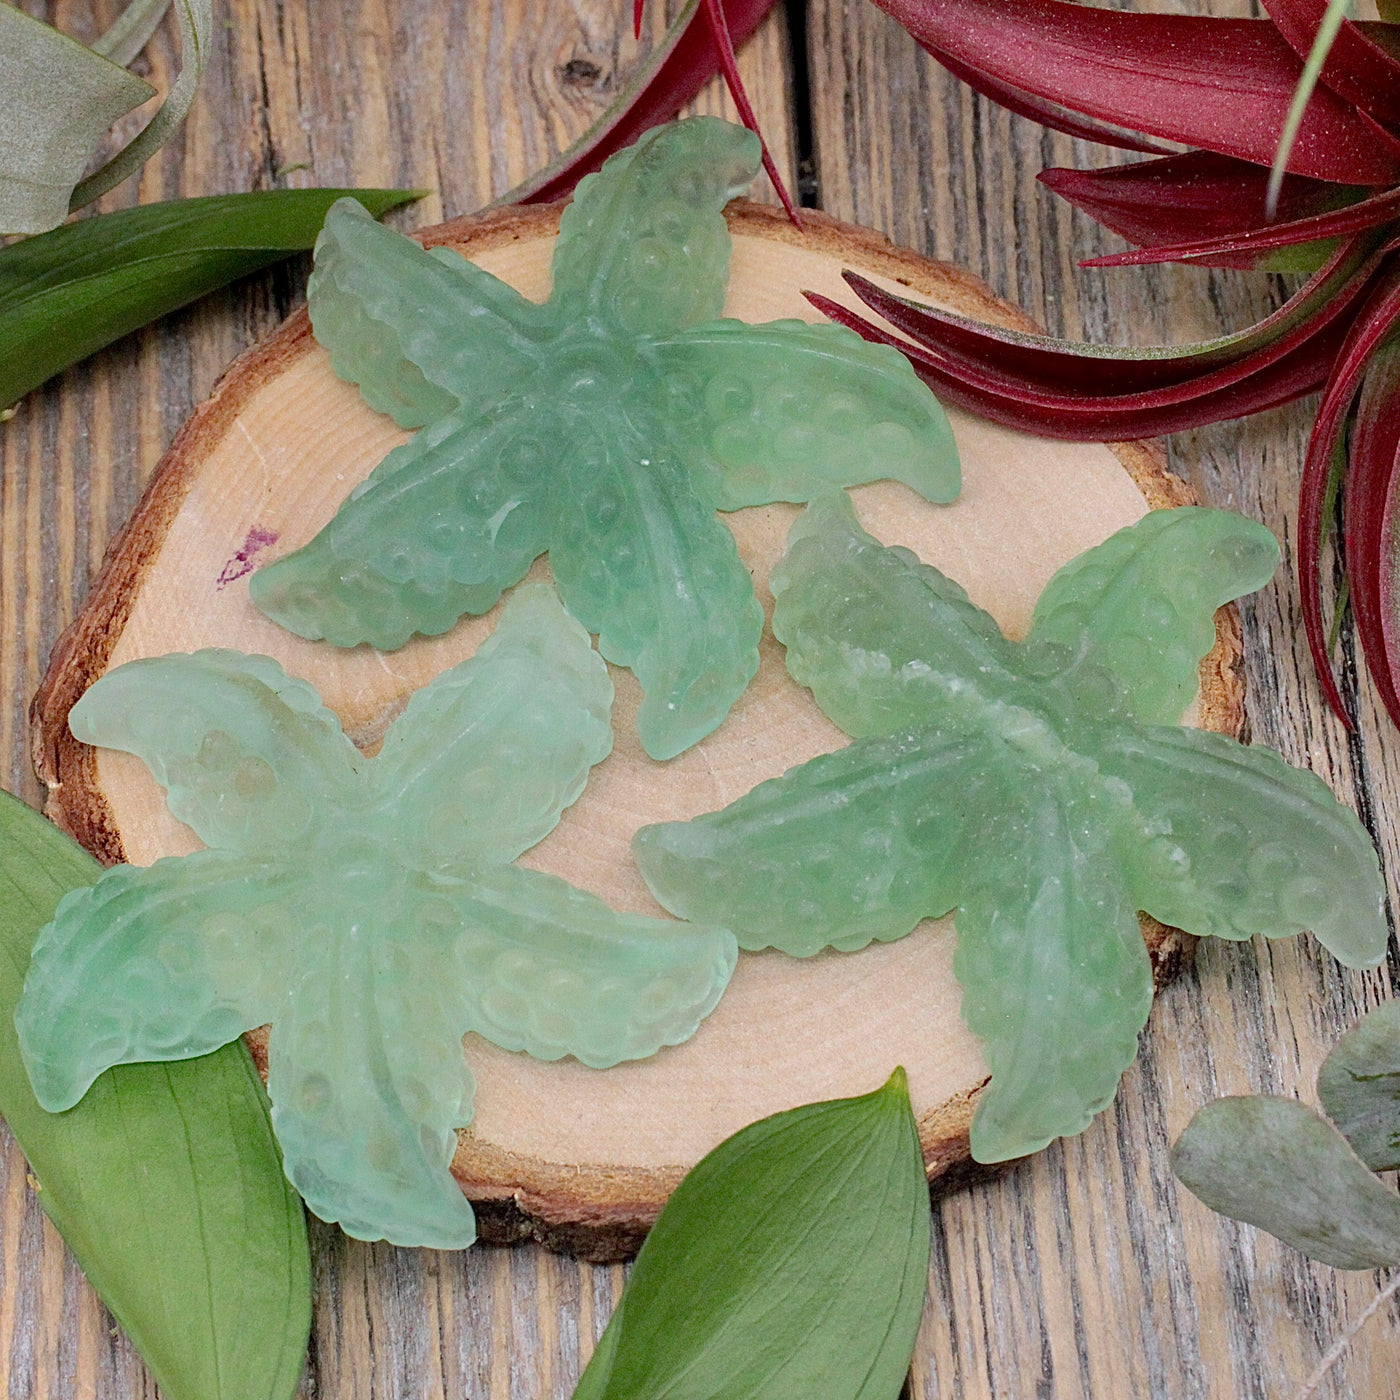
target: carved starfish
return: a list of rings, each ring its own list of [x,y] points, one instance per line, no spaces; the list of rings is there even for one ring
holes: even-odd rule
[[[423,432],[387,457],[311,544],[254,574],[251,598],[266,614],[302,636],[393,649],[490,608],[546,548],[562,596],[611,662],[633,669],[646,693],[636,724],[647,753],[659,759],[677,754],[717,727],[755,672],[762,615],[731,535],[713,512],[780,500],[801,501],[824,489],[890,476],[937,502],[954,499],[960,486],[956,452],[942,411],[901,355],[834,327],[786,320],[758,326],[721,319],[731,248],[722,207],[747,186],[759,167],[760,145],[751,133],[711,117],[656,128],[583,182],[561,221],[549,301],[537,305],[449,249],[431,250],[377,224],[351,199],[333,206],[318,244],[308,300],[314,328],[341,377],[358,383],[368,404]]]
[[[954,583],[904,550],[885,548],[860,529],[844,495],[814,504],[794,528],[787,556],[774,575],[775,633],[786,643],[789,670],[854,742],[763,785],[719,813],[639,831],[634,851],[653,893],[672,912],[734,927],[744,948],[775,947],[800,956],[902,937],[920,920],[956,909],[956,971],[967,1025],[982,1038],[992,1078],[972,1121],[972,1153],[981,1162],[1018,1157],[1083,1128],[1111,1099],[1151,1007],[1152,975],[1135,910],[1197,934],[1234,939],[1312,930],[1347,965],[1374,965],[1387,946],[1378,858],[1360,823],[1314,775],[1289,768],[1276,753],[1176,724],[1197,688],[1197,661],[1211,646],[1216,607],[1268,581],[1279,549],[1265,529],[1231,513],[1191,509],[1155,512],[1064,566],[1041,595],[1027,642],[1016,644]]]
[[[729,932],[620,913],[562,881],[509,863],[548,834],[610,747],[611,685],[603,662],[546,585],[521,588],[478,654],[417,691],[372,760],[359,754],[313,688],[268,659],[219,650],[133,662],[97,681],[70,714],[77,738],[139,754],[168,792],[169,806],[211,849],[138,868],[120,865],[64,900],[37,942],[17,1016],[22,1052],[40,1103],[55,1112],[73,1105],[111,1064],[198,1056],[270,1021],[268,1093],[287,1174],[314,1212],[358,1237],[442,1248],[462,1248],[474,1238],[473,1213],[449,1172],[457,1125],[471,1121],[473,1086],[460,1039],[469,1029],[506,1048],[603,1067],[687,1039],[720,997],[738,954]]]

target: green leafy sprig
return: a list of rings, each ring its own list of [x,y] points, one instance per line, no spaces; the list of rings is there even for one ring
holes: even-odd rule
[[[36,932],[49,920],[64,893],[92,883],[102,871],[98,863],[31,808],[0,791],[0,1111],[31,1166],[42,1206],[64,1237],[94,1288],[131,1338],[168,1400],[291,1400],[300,1378],[311,1317],[310,1268],[303,1208],[282,1173],[262,1084],[240,1041],[195,1061],[121,1066],[104,1075],[80,1105],[61,1115],[48,1114],[37,1103],[20,1059],[13,1017]]]

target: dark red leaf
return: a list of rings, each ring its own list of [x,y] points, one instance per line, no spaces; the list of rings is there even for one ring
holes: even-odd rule
[[[1144,138],[1074,114],[1055,104],[1040,100],[967,67],[945,53],[934,53],[934,57],[956,77],[977,92],[1016,114],[1074,137],[1104,145],[1151,154],[1164,154],[1170,149]]]
[[[720,56],[699,0],[689,0],[666,34],[618,95],[602,118],[550,165],[502,197],[497,203],[546,202],[566,197],[584,176],[597,170],[609,156],[636,141],[650,127],[673,118],[720,69]],[[751,35],[776,0],[721,0],[731,40],[738,44]]]
[[[875,0],[928,49],[1028,97],[1051,102],[1096,119],[1269,166],[1303,65],[1268,21],[1119,11],[1053,0]],[[1308,105],[1288,166],[1297,173],[1347,184],[1384,185],[1400,183],[1400,144],[1332,92],[1321,88]]]
[[[634,38],[640,39],[646,6],[646,0],[634,0],[633,12],[634,30]]]
[[[1257,372],[1273,359],[1283,358],[1338,319],[1363,296],[1381,256],[1374,238],[1354,240],[1340,251],[1275,313],[1244,331],[1190,346],[1118,347],[1069,342],[985,324],[896,296],[854,273],[845,273],[846,280],[863,302],[916,342],[923,351],[960,369],[1004,376],[1025,394],[1071,395],[1081,402],[1091,395],[1105,402],[1125,396],[1169,392],[1182,385],[1201,386],[1210,375],[1210,389]]]
[[[1265,202],[1269,172],[1260,166],[1204,150],[1093,171],[1051,167],[1037,177],[1051,190],[1100,223],[1134,243],[1149,248],[1238,235],[1266,223]],[[1367,194],[1364,187],[1344,186],[1290,174],[1283,183],[1276,217],[1286,223],[1349,205]],[[1257,255],[1196,259],[1213,266],[1255,267]]]
[[[1287,353],[1270,358],[1260,355],[1261,367],[1256,370],[1246,356],[1229,384],[1203,376],[1203,382],[1188,381],[1160,391],[1109,395],[1030,389],[1015,376],[930,352],[889,333],[829,298],[808,292],[808,299],[827,316],[874,342],[890,345],[904,353],[919,376],[943,399],[987,419],[1038,436],[1081,441],[1112,441],[1163,434],[1275,407],[1320,387],[1345,334],[1345,327],[1334,320]],[[1096,372],[1106,361],[1096,359],[1081,372]]]
[[[1339,209],[1252,228],[1236,234],[1107,255],[1083,261],[1084,267],[1105,267],[1170,261],[1183,262],[1207,262],[1225,255],[1253,256],[1257,261],[1266,254],[1283,248],[1351,235],[1395,221],[1400,215],[1400,188],[1367,198]]]
[[[1321,81],[1343,98],[1353,103],[1371,118],[1392,130],[1400,129],[1400,62],[1372,39],[1362,27],[1344,20],[1330,48],[1321,73]],[[1307,58],[1327,10],[1327,0],[1263,0],[1264,8],[1280,33],[1302,59]]]
[[[1328,487],[1334,456],[1341,442],[1350,411],[1370,357],[1400,319],[1400,266],[1392,255],[1377,277],[1376,284],[1354,319],[1329,376],[1309,440],[1300,487],[1298,546],[1301,600],[1305,628],[1314,664],[1328,701],[1344,722],[1351,725],[1329,659],[1322,607],[1320,567]]]
[[[1343,501],[1344,554],[1351,606],[1368,668],[1392,720],[1400,726],[1400,694],[1396,686],[1397,628],[1395,581],[1395,525],[1397,456],[1400,452],[1400,346],[1390,342],[1375,352],[1366,366],[1350,440]]]

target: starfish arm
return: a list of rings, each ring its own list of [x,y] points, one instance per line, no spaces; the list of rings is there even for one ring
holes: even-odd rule
[[[1111,1101],[1121,1074],[1133,1060],[1152,1002],[1151,968],[1134,909],[1091,813],[1069,811],[1050,793],[1023,811],[1004,807],[995,828],[981,832],[975,889],[957,907],[955,973],[963,994],[963,1019],[981,1039],[992,1076],[973,1117],[970,1144],[975,1161],[1003,1161],[1038,1151],[1056,1137],[1077,1134]]]
[[[435,635],[449,630],[463,614],[488,612],[505,588],[518,581],[547,546],[554,513],[552,466],[559,449],[548,427],[526,402],[488,417],[464,407],[389,454],[365,482],[343,502],[334,518],[308,545],[254,572],[249,586],[253,603],[273,620],[301,636],[347,647],[367,642],[385,652],[400,648],[416,633]]]
[[[959,458],[945,413],[904,356],[889,347],[869,343],[839,326],[790,320],[757,325],[722,319],[655,340],[644,351],[661,374],[668,421],[683,433],[714,485],[713,503],[725,511],[776,501],[802,502],[831,489],[885,478],[901,481],[930,501],[955,500],[960,486]]]
[[[757,669],[762,612],[730,531],[694,493],[685,467],[654,434],[650,440],[619,421],[612,433],[582,443],[569,455],[568,509],[561,509],[550,547],[550,564],[569,609],[597,636],[604,658],[633,671],[645,694],[635,724],[644,749],[655,759],[669,759],[703,738],[720,724]]]
[[[1268,583],[1279,562],[1279,544],[1265,527],[1233,512],[1194,508],[1154,511],[1068,563],[1050,581],[1037,603],[1028,645],[1061,649],[1070,677],[1081,677],[1093,685],[1092,673],[1106,669],[1115,680],[1106,686],[1109,699],[1142,724],[1175,724],[1198,691],[1198,664],[1215,642],[1215,609]],[[1121,703],[1111,692],[1121,687]]]
[[[274,1126],[288,1176],[314,1213],[361,1239],[385,1239],[397,1245],[447,1249],[464,1248],[475,1240],[475,1216],[450,1171],[457,1126],[471,1121],[473,1081],[463,1055],[461,1037],[466,1028],[456,987],[461,978],[439,929],[417,918],[433,911],[420,900],[409,900],[391,928],[377,928],[373,944],[347,935],[362,916],[347,905],[321,910],[325,922],[308,919],[308,936],[325,952],[322,962],[304,967],[270,1036],[268,1085]]]
[[[745,949],[774,947],[794,956],[810,956],[830,946],[846,952],[906,935],[921,919],[946,913],[957,901],[966,862],[978,859],[964,834],[975,827],[976,785],[985,746],[923,730],[909,734],[857,740],[845,749],[813,759],[758,787],[726,808],[689,821],[643,827],[632,847],[640,870],[660,904],[681,917],[722,924],[735,930]]]
[[[332,205],[315,247],[315,265],[308,287],[308,308],[316,338],[328,351],[338,377],[357,384],[365,401],[406,428],[419,427],[446,415],[464,403],[483,404],[512,391],[540,362],[539,343],[553,330],[553,315],[450,249],[426,250],[415,240],[377,223],[354,199],[345,198]]]
[[[68,894],[37,938],[16,1017],[21,1052],[39,1101],[53,1112],[76,1104],[100,1072],[121,1063],[183,1059],[207,1053],[271,1019],[283,993],[286,940],[299,929],[302,880],[286,866],[205,850],[145,867],[118,866],[106,871],[94,885]]]
[[[443,902],[456,912],[457,981],[468,1010],[470,1028],[497,1045],[552,1061],[570,1054],[595,1069],[646,1056],[689,1039],[718,1002],[737,961],[737,944],[728,929],[619,912],[555,876],[503,864],[454,889],[439,887]]]
[[[752,133],[715,118],[699,117],[653,128],[634,145],[608,159],[599,172],[582,180],[562,217],[553,262],[553,288],[549,304],[569,320],[598,320],[615,332],[631,336],[671,331],[721,315],[729,272],[730,238],[722,212],[725,205],[749,186],[761,163],[761,144]]]
[[[395,843],[418,852],[419,868],[452,872],[488,861],[510,861],[545,837],[583,790],[590,767],[606,757],[612,746],[610,716],[613,688],[607,669],[583,627],[566,613],[553,590],[544,584],[525,584],[512,595],[496,628],[475,655],[418,690],[388,732],[374,769],[379,799],[393,806]]]
[[[312,685],[287,675],[272,658],[212,649],[129,662],[102,676],[71,709],[70,729],[81,742],[137,754],[167,791],[168,808],[210,847],[273,855],[317,827],[327,802],[346,792],[358,754]]]
[[[1200,730],[1158,727],[1135,731],[1105,727],[1106,738],[1091,752],[1105,778],[1120,780],[1132,794],[1131,885],[1138,906],[1161,920],[1196,934],[1241,939],[1255,935],[1290,936],[1309,928],[1344,965],[1374,967],[1384,956],[1388,938],[1384,914],[1385,891],[1374,846],[1360,822],[1315,774],[1288,766],[1278,754]]]
[[[812,690],[821,708],[848,734],[859,737],[932,724],[960,727],[971,719],[980,728],[987,703],[1019,696],[1024,684],[1016,673],[1016,647],[1005,639],[991,616],[971,603],[961,587],[902,548],[886,548],[860,528],[848,498],[839,491],[813,502],[792,528],[785,557],[773,571],[774,633],[787,647],[787,666],[794,679]]]

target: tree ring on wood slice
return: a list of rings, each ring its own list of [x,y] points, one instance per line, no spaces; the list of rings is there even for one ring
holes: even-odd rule
[[[799,961],[779,953],[743,954],[729,990],[692,1042],[603,1072],[569,1061],[544,1063],[467,1036],[466,1055],[477,1081],[476,1120],[461,1134],[452,1169],[479,1210],[485,1240],[532,1238],[590,1259],[615,1259],[633,1252],[671,1189],[702,1154],[748,1122],[800,1103],[870,1091],[901,1063],[907,1072],[931,1181],[968,1164],[968,1122],[987,1073],[978,1044],[959,1017],[951,919],[927,921],[902,941]],[[216,645],[269,654],[314,683],[360,745],[373,746],[414,689],[473,652],[495,626],[495,612],[387,655],[308,642],[280,629],[250,606],[247,579],[255,565],[305,544],[387,451],[408,437],[334,376],[302,310],[236,362],[178,435],[130,521],[113,545],[88,602],[58,645],[33,709],[36,767],[50,790],[49,815],[104,861],[144,863],[199,846],[192,833],[168,814],[157,784],[135,757],[80,746],[67,730],[69,708],[106,669],[140,657]],[[1023,636],[1039,591],[1062,563],[1152,509],[1192,502],[1155,444],[1095,445],[1036,440],[950,410],[965,469],[963,495],[953,506],[930,505],[899,484],[881,483],[852,492],[863,525],[885,542],[907,545],[955,579],[1014,636]],[[686,818],[725,805],[758,783],[846,740],[784,671],[783,650],[765,630],[758,675],[720,729],[681,757],[659,764],[642,753],[632,723],[640,693],[630,673],[614,669],[616,746],[559,827],[521,863],[561,875],[622,909],[660,914],[629,857],[629,840],[641,824]],[[820,319],[800,294],[807,288],[855,305],[839,273],[846,267],[964,314],[1030,330],[1034,324],[964,271],[895,248],[880,236],[807,211],[801,234],[777,211],[738,200],[726,211],[735,245],[726,314],[755,322],[786,317]],[[560,206],[504,210],[444,224],[419,235],[427,245],[452,244],[533,298],[545,297]],[[1237,735],[1243,722],[1238,627],[1228,608],[1217,616],[1217,646],[1203,664],[1193,723]],[[769,613],[768,575],[798,508],[779,504],[725,515]],[[1159,985],[1181,962],[1186,936],[1143,919]],[[248,1037],[265,1070],[265,1036]],[[546,556],[531,575],[549,577]]]

